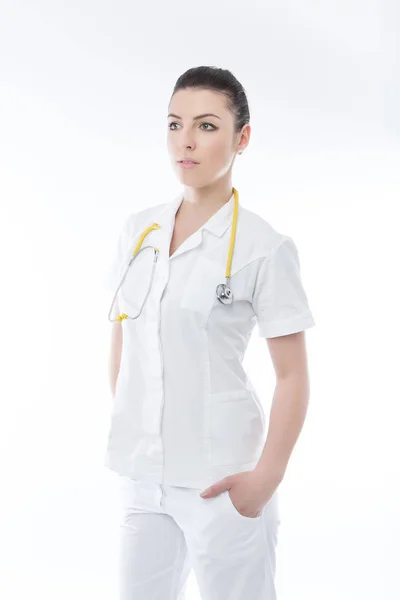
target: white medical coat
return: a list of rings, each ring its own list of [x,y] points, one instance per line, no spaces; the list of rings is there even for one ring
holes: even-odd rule
[[[171,201],[128,215],[120,233],[115,256],[108,273],[107,282],[112,299],[141,234],[156,221],[161,229],[151,231],[144,239],[143,246],[150,244],[160,249],[151,287],[140,316],[135,320],[122,319],[123,341],[120,369],[113,402],[105,465],[113,471],[139,479],[178,486],[205,488],[228,475],[253,469],[259,460],[266,439],[267,421],[259,398],[241,364],[252,330],[257,322],[259,336],[269,338],[299,332],[315,325],[301,280],[298,252],[292,238],[278,232],[260,216],[239,205],[236,235],[231,272],[231,286],[235,301],[229,305],[220,304],[216,296],[216,285],[224,283],[233,214],[234,196],[169,256],[169,248],[177,211],[183,198],[182,193]],[[148,290],[154,255],[154,250],[143,250],[134,260],[118,293],[119,312],[135,317]]]

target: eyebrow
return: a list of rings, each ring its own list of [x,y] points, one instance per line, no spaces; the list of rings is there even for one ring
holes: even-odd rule
[[[193,121],[203,118],[208,117],[215,117],[219,119],[221,118],[216,115],[211,113],[206,113],[201,115],[200,115],[193,118]],[[167,118],[172,117],[177,119],[181,119],[182,118],[174,114],[170,113]]]

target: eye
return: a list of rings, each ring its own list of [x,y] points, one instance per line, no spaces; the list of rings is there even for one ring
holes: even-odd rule
[[[205,129],[205,131],[210,131],[218,129],[213,125],[214,124],[204,122],[199,126],[207,125],[211,127],[213,129]],[[171,131],[175,131],[177,129],[170,127],[173,125],[179,125],[175,122],[170,122],[172,123],[169,123],[168,127]]]
[[[200,125],[209,125],[214,129],[211,129],[211,131],[216,129],[216,128],[213,124],[209,123],[205,123],[205,122]],[[208,128],[206,131],[210,131]]]

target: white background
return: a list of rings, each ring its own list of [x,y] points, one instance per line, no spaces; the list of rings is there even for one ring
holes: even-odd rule
[[[108,600],[117,598],[118,478],[103,465],[112,402],[107,375],[110,327],[107,317],[110,299],[103,282],[122,223],[128,213],[172,199],[182,189],[171,170],[166,144],[168,102],[176,79],[190,66],[213,65],[230,69],[246,88],[251,112],[252,137],[247,151],[236,161],[233,182],[242,203],[295,240],[299,251],[303,281],[317,326],[307,332],[311,394],[307,420],[280,488],[282,522],[277,554],[278,600],[394,600],[400,597],[398,570],[400,525],[399,454],[399,345],[398,239],[400,175],[400,98],[399,3],[367,0],[255,2],[146,3],[75,0],[69,2],[16,0],[0,3],[0,248],[1,252],[0,597],[12,600],[39,597],[43,600]],[[244,365],[269,410],[275,383],[265,340],[253,334]],[[188,600],[199,600],[195,577],[191,573]]]

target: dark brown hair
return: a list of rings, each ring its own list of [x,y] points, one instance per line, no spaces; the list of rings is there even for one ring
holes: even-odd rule
[[[221,93],[226,96],[228,109],[233,113],[235,120],[235,133],[240,132],[243,126],[250,122],[250,113],[247,99],[245,91],[242,85],[229,70],[224,69],[211,66],[198,66],[188,70],[181,75],[176,82],[171,97],[180,89],[195,88],[211,90]]]

